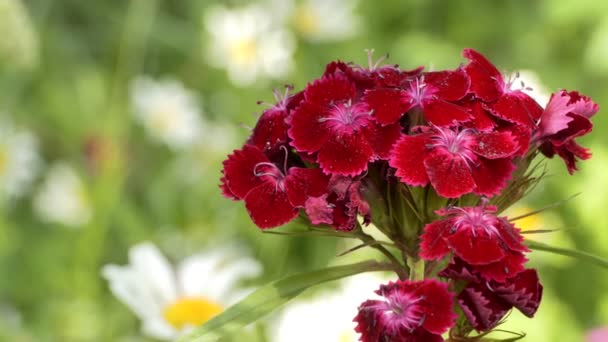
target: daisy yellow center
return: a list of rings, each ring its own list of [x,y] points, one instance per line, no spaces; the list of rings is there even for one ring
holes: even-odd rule
[[[162,106],[155,111],[151,116],[150,120],[150,124],[153,129],[159,132],[166,132],[171,130],[175,125],[175,111],[169,106]]]
[[[9,158],[8,153],[4,147],[2,146],[0,146],[0,176],[3,176],[6,172],[6,170],[8,166],[8,160]]]
[[[356,340],[356,337],[354,333],[350,330],[346,331],[345,331],[339,336],[339,340],[336,342],[351,342]]]
[[[230,47],[231,57],[236,63],[241,64],[247,64],[251,61],[255,59],[256,55],[257,47],[256,41],[251,36],[246,38],[241,38],[233,42]]]
[[[166,308],[163,315],[166,321],[171,324],[174,328],[179,329],[189,326],[197,326],[202,324],[223,311],[222,306],[210,300],[202,298],[181,298]]]
[[[314,11],[310,7],[305,5],[301,5],[296,12],[294,19],[294,22],[296,29],[304,34],[311,34],[316,33],[319,29],[319,24],[318,19],[315,15]]]

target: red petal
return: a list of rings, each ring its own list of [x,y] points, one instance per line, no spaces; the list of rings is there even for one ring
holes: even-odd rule
[[[444,219],[442,220],[438,220],[426,225],[424,228],[424,232],[421,236],[420,249],[420,257],[426,260],[436,260],[441,258],[450,252],[450,250],[443,236],[448,233],[452,226],[453,221],[450,219]]]
[[[504,301],[515,307],[528,317],[533,317],[539,307],[542,296],[543,288],[539,280],[536,270],[532,269],[527,269],[514,277],[509,279],[504,283],[492,283],[493,293]]]
[[[359,174],[367,169],[367,164],[373,156],[373,151],[366,138],[357,132],[351,134],[345,133],[340,136],[333,137],[326,142],[320,149],[318,156],[318,160],[319,164],[325,173],[337,174],[354,176]]]
[[[479,276],[475,274],[472,266],[466,263],[457,257],[453,257],[448,266],[437,274],[441,277],[462,280],[469,282],[479,282]]]
[[[502,76],[495,66],[482,55],[478,52],[472,49],[463,49],[463,56],[471,61],[463,68],[471,80],[469,91],[482,100],[488,102],[496,100],[502,94],[502,86],[504,83]]]
[[[390,65],[386,65],[376,69],[375,73],[376,86],[383,87],[400,87],[406,82],[412,78],[420,76],[424,68],[421,66],[415,69],[402,71],[396,66]]]
[[[457,316],[453,312],[452,308],[453,304],[453,295],[448,290],[447,284],[433,279],[421,281],[421,285],[416,291],[416,295],[421,295],[425,300],[421,302],[424,307],[426,316],[422,327],[431,333],[442,334],[452,327]]]
[[[543,137],[554,134],[566,128],[567,128],[569,122],[573,120],[572,116],[566,115],[571,112],[574,105],[570,103],[570,97],[566,91],[562,90],[552,95],[541,117],[538,129],[538,133],[540,137]]]
[[[293,167],[289,169],[288,174],[285,178],[284,182],[286,191],[291,204],[295,207],[304,207],[306,201],[308,197],[315,197],[320,196],[327,192],[327,188],[329,177],[323,173],[321,169],[317,168],[311,169]]]
[[[263,113],[258,120],[250,138],[249,137],[248,144],[254,145],[263,150],[266,149],[270,149],[275,146],[287,142],[287,131],[288,127],[285,121],[287,111],[276,108],[271,108]]]
[[[527,260],[523,254],[524,253],[512,252],[507,252],[505,257],[501,260],[492,264],[475,266],[475,270],[484,278],[487,280],[494,280],[498,282],[505,282],[507,278],[515,276],[524,270],[524,265]]]
[[[463,104],[467,108],[468,108],[472,115],[472,120],[466,125],[481,131],[492,131],[497,125],[494,118],[490,114],[482,103],[478,101],[474,101]]]
[[[429,181],[425,167],[420,161],[424,159],[429,152],[427,145],[430,143],[429,134],[420,134],[422,135],[412,136],[403,135],[393,148],[391,152],[391,158],[389,161],[390,166],[396,169],[396,175],[404,183],[415,186],[423,186],[427,185]]]
[[[579,145],[574,141],[572,140],[561,146],[553,146],[555,151],[565,162],[567,166],[569,174],[573,174],[578,169],[576,163],[577,157],[582,160],[590,159],[591,155],[590,150]]]
[[[288,131],[289,136],[292,140],[292,146],[301,152],[315,152],[325,143],[329,135],[329,132],[326,126],[319,120],[324,116],[325,112],[323,108],[318,106],[313,105],[305,101],[302,105],[295,110],[290,118],[291,127]]]
[[[256,164],[263,162],[269,162],[268,158],[257,147],[250,145],[246,145],[240,150],[235,150],[223,163],[224,168],[222,172],[224,175],[222,188],[226,188],[225,194],[230,194],[239,199],[244,198],[251,189],[261,184],[262,180],[254,174],[254,168]]]
[[[513,91],[515,92],[506,93],[499,98],[497,102],[492,105],[492,113],[503,120],[516,123],[525,127],[532,128],[540,117],[543,111],[542,107],[528,95],[520,91]]]
[[[411,107],[411,105],[405,104],[402,100],[401,95],[401,91],[396,89],[380,88],[366,91],[362,101],[366,103],[373,112],[374,116],[379,123],[386,125],[394,123],[398,121],[404,113],[408,111]]]
[[[221,181],[220,188],[222,191],[222,195],[226,197],[227,198],[234,200],[239,200],[241,199],[235,196],[227,185],[226,182],[226,178],[221,176],[220,183]]]
[[[388,160],[390,157],[392,148],[401,136],[401,127],[399,123],[385,126],[381,126],[377,124],[370,123],[369,127],[364,127],[363,132],[371,146],[374,152],[374,159]]]
[[[470,230],[461,228],[453,234],[447,238],[448,243],[458,257],[472,265],[486,265],[501,260],[506,255],[502,247],[501,249],[499,238],[498,236],[489,236],[483,232],[477,232],[477,236],[474,236]]]
[[[353,215],[352,208],[347,207],[348,202],[343,201],[339,201],[331,204],[335,205],[334,206],[333,217],[333,221],[332,225],[336,230],[343,231],[350,231],[354,229],[356,221],[356,215]]]
[[[448,102],[434,97],[428,100],[423,100],[422,106],[426,121],[438,126],[452,126],[458,123],[468,121],[472,118],[471,114],[465,108],[449,102]]]
[[[490,160],[492,159],[479,158],[479,163],[473,167],[472,172],[476,187],[473,192],[478,195],[491,196],[498,194],[506,187],[507,181],[511,179],[515,167],[509,158],[498,159]]]
[[[451,153],[441,148],[437,148],[430,153],[424,160],[424,165],[426,169],[429,179],[436,191],[439,195],[448,198],[456,198],[471,192],[475,188],[475,184],[470,172],[467,164],[462,158]]]
[[[559,146],[564,143],[577,137],[585,135],[592,131],[593,124],[592,124],[591,120],[583,116],[572,114],[570,114],[567,116],[571,118],[566,128],[550,137],[552,143]]]
[[[327,76],[317,80],[307,86],[304,92],[306,102],[313,103],[320,106],[327,106],[335,102],[347,101],[353,98],[356,94],[356,90],[354,84],[351,82],[343,75],[335,74],[336,75]]]
[[[576,114],[584,116],[589,118],[596,114],[599,109],[599,107],[596,103],[592,101],[592,99],[576,91],[572,91],[567,94],[570,96],[571,102],[574,106],[572,112]]]
[[[488,289],[483,287],[479,284],[471,284],[464,289],[458,296],[458,301],[467,319],[477,331],[486,331],[494,327],[511,308],[511,306],[496,299],[492,293]]]
[[[532,132],[529,128],[515,124],[509,123],[497,129],[497,131],[505,132],[509,132],[513,135],[518,146],[518,149],[515,155],[518,156],[525,156],[530,146],[531,136]]]
[[[305,205],[305,211],[309,218],[312,224],[316,225],[323,224],[333,224],[333,213],[334,209],[332,205],[327,201],[327,195],[316,197],[310,197],[306,200]]]
[[[453,71],[445,70],[447,71],[428,72],[424,74],[424,83],[433,85],[438,91],[435,95],[444,100],[449,101],[457,101],[463,98],[466,94],[469,88],[469,79],[463,69],[460,68]]]
[[[515,137],[510,134],[510,132],[495,132],[491,133],[481,133],[476,136],[477,139],[471,149],[477,154],[488,159],[494,159],[505,158],[511,156],[516,153],[519,147],[516,142]]]
[[[512,251],[521,252],[529,252],[529,250],[525,244],[523,243],[524,239],[520,232],[520,229],[516,228],[506,217],[499,218],[502,227],[499,231],[502,241],[505,243],[506,247]]]
[[[275,182],[267,181],[256,187],[250,191],[245,198],[245,204],[250,217],[257,226],[263,229],[271,228],[283,225],[298,216],[298,210],[292,206],[288,199],[287,194],[278,188]]]
[[[329,182],[328,187],[329,192],[331,192],[337,195],[337,200],[341,200],[345,199],[348,192],[352,186],[357,186],[357,182],[353,178],[340,175],[332,175]]]

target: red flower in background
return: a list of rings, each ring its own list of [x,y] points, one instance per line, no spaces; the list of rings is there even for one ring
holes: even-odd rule
[[[358,175],[367,169],[367,164],[371,161],[382,158],[387,158],[392,145],[397,139],[400,133],[400,126],[396,125],[381,127],[375,123],[370,115],[371,111],[365,103],[357,102],[357,91],[355,85],[344,76],[337,73],[318,80],[308,85],[304,92],[304,99],[300,106],[293,112],[288,122],[290,126],[288,133],[292,140],[291,145],[299,152],[316,153],[316,160],[325,173],[345,175]]]
[[[246,145],[240,150],[235,150],[224,163],[222,183],[221,187],[225,196],[237,200],[243,200],[250,216],[254,223],[262,229],[280,226],[294,219],[298,214],[298,208],[303,208],[309,196],[320,196],[327,191],[328,177],[323,174],[319,168],[313,168],[287,167],[286,163],[287,155],[282,169],[270,160],[258,147],[251,145]]]
[[[425,226],[420,245],[420,257],[429,260],[436,260],[444,257],[451,252],[468,264],[478,266],[478,271],[486,278],[501,281],[522,271],[526,260],[523,253],[530,251],[523,243],[523,238],[517,229],[505,218],[496,216],[496,207],[483,204],[478,207],[452,208],[436,211],[441,216],[447,216],[446,218],[435,221]]]
[[[536,138],[541,141],[540,149],[547,157],[552,157],[557,153],[565,162],[570,174],[577,170],[576,163],[576,158],[584,160],[589,158],[591,154],[588,149],[584,148],[575,142],[575,138],[585,135],[591,131],[593,126],[590,119],[599,110],[599,106],[588,97],[580,94],[575,91],[569,92],[562,90],[553,94],[541,117]]]
[[[376,292],[382,298],[378,300],[367,300],[360,305],[358,313],[354,320],[357,324],[356,331],[361,334],[360,340],[364,342],[397,341],[420,341],[439,342],[443,341],[441,335],[453,325],[456,317],[452,310],[453,296],[447,289],[447,284],[435,280],[411,281],[403,281],[399,280],[380,287]]]
[[[533,269],[527,269],[501,281],[487,280],[480,276],[477,267],[469,265],[457,258],[443,271],[438,274],[442,277],[468,282],[466,286],[457,296],[457,300],[467,319],[477,331],[487,331],[496,326],[509,310],[516,308],[528,317],[533,317],[539,307],[542,296],[543,288],[539,280],[537,271]]]
[[[477,132],[471,129],[455,130],[448,128],[432,127],[417,135],[403,135],[393,148],[392,156],[389,162],[390,166],[397,169],[396,174],[404,183],[415,186],[425,186],[430,182],[440,196],[451,198],[455,198],[471,192],[480,195],[491,196],[500,192],[506,185],[506,181],[510,178],[514,167],[511,161],[518,148],[514,137],[508,132],[495,132],[491,133]]]

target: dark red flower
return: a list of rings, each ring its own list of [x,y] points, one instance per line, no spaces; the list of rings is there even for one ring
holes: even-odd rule
[[[235,150],[224,162],[223,175],[221,187],[225,196],[238,200],[243,199],[250,216],[255,224],[262,229],[276,227],[284,224],[295,218],[298,214],[298,208],[303,208],[308,198],[312,196],[321,196],[327,190],[328,178],[317,168],[310,169],[295,167],[287,168],[287,164],[281,168],[271,161],[258,147],[251,145],[246,145],[240,150]]]
[[[256,146],[266,153],[271,152],[280,152],[280,146],[287,144],[288,138],[287,132],[288,128],[286,121],[289,114],[303,99],[302,91],[292,95],[288,94],[292,87],[286,86],[285,94],[282,94],[277,91],[274,92],[276,104],[264,111],[258,120],[247,143]]]
[[[599,106],[588,97],[580,94],[575,91],[569,92],[562,90],[553,94],[541,117],[537,133],[535,138],[540,140],[541,144],[540,150],[549,157],[553,157],[556,153],[563,158],[571,175],[577,169],[576,164],[576,158],[584,160],[591,156],[590,152],[576,143],[574,139],[589,133],[592,129],[592,124],[590,118],[599,110]]]
[[[357,324],[356,329],[361,335],[360,340],[364,342],[399,341],[443,341],[441,335],[453,325],[456,317],[452,310],[453,302],[453,295],[447,290],[447,285],[436,280],[410,281],[399,280],[380,287],[376,292],[383,299],[375,300],[367,300],[360,305],[358,313],[354,320]]]
[[[427,224],[421,237],[420,250],[420,257],[429,260],[435,260],[443,258],[451,252],[468,264],[479,266],[478,271],[489,279],[502,280],[513,275],[522,270],[526,260],[522,253],[528,252],[528,248],[523,244],[523,238],[520,233],[505,217],[499,217],[495,215],[497,208],[483,204],[481,206],[460,208],[454,207],[437,211],[438,215],[448,217]]]
[[[470,61],[464,68],[470,79],[470,85],[469,92],[486,103],[488,103],[492,113],[499,118],[525,127],[531,129],[535,126],[542,113],[543,109],[535,100],[525,93],[520,90],[511,90],[512,81],[506,82],[501,74],[495,66],[486,58],[478,52],[472,49],[463,49],[463,56]]]
[[[398,138],[400,128],[397,124],[390,127],[380,127],[370,116],[370,110],[365,103],[357,102],[356,86],[342,74],[334,74],[318,80],[308,85],[304,93],[305,99],[289,118],[290,127],[288,131],[289,136],[292,140],[291,145],[299,152],[316,153],[316,160],[325,173],[355,176],[366,170],[368,162],[381,158],[386,158],[394,141]]]
[[[403,135],[393,148],[389,162],[391,167],[397,168],[396,174],[404,183],[415,186],[425,186],[430,182],[440,196],[451,198],[455,198],[471,192],[478,195],[492,196],[500,192],[505,186],[514,168],[511,160],[518,148],[513,136],[508,132],[494,132],[490,133],[476,132],[471,129],[457,130],[443,127],[433,127],[418,135]]]
[[[539,307],[542,296],[543,287],[540,283],[536,269],[527,269],[502,281],[488,281],[478,275],[476,267],[468,265],[456,258],[439,276],[468,282],[464,289],[457,296],[458,302],[471,325],[478,331],[487,331],[496,326],[509,310],[516,308],[528,317],[533,317]]]
[[[410,81],[401,88],[377,88],[366,91],[363,99],[373,111],[376,120],[383,125],[390,124],[397,122],[403,114],[415,108],[421,109],[427,122],[440,126],[447,126],[470,120],[471,116],[467,109],[450,102],[462,99],[466,94],[469,84],[467,76],[460,68],[454,71],[427,72],[421,76]]]

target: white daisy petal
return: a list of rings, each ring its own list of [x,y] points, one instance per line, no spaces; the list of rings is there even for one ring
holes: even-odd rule
[[[156,317],[152,319],[145,320],[141,328],[143,334],[152,337],[162,340],[168,341],[173,340],[181,334],[177,330],[168,323],[161,317]]]
[[[157,312],[162,309],[148,290],[148,284],[142,282],[137,273],[133,269],[125,267],[121,267],[113,265],[107,265],[102,270],[102,275],[109,283],[111,292],[134,312],[141,320],[145,320],[152,316]]]
[[[179,282],[184,293],[189,296],[198,294],[219,302],[226,304],[225,299],[227,294],[231,292],[234,288],[237,281],[242,278],[249,278],[259,275],[261,271],[261,266],[257,261],[247,258],[236,258],[237,254],[237,250],[233,247],[225,247],[192,256],[184,260],[178,267],[177,271]]]
[[[277,79],[285,76],[292,66],[292,57],[295,47],[294,41],[290,33],[282,28],[279,16],[274,16],[270,9],[255,4],[246,7],[230,10],[222,6],[214,7],[208,10],[204,18],[206,28],[211,40],[208,49],[209,62],[216,67],[226,69],[230,80],[235,84],[241,86],[252,85],[257,79],[272,78]]]
[[[89,201],[86,189],[77,172],[67,164],[60,163],[51,167],[43,184],[33,201],[34,210],[41,219],[48,222],[59,223],[69,227],[78,227],[87,223],[90,219],[92,215],[92,208]]]
[[[171,266],[167,259],[163,256],[156,246],[148,242],[144,242],[133,247],[129,253],[129,259],[133,268],[138,274],[140,281],[148,282],[153,291],[154,295],[158,298],[160,303],[169,303],[177,299],[177,290],[175,282],[175,276]]]
[[[207,291],[209,298],[221,300],[222,302],[226,302],[227,297],[236,286],[239,280],[245,278],[251,278],[259,275],[262,270],[261,265],[256,261],[252,259],[240,259],[224,266],[222,265],[217,265],[216,273],[213,278],[213,282],[210,282]]]
[[[171,148],[176,150],[188,147],[197,142],[201,137],[204,127],[200,109],[195,94],[185,88],[180,82],[173,80],[156,81],[147,77],[138,77],[131,83],[131,101],[134,108],[134,116],[144,127],[153,138],[165,143]]]
[[[0,196],[8,199],[19,197],[25,193],[34,179],[40,166],[40,159],[37,149],[37,139],[29,132],[17,129],[13,126],[9,119],[5,118],[0,115]]]
[[[360,19],[355,10],[358,1],[350,0],[306,0],[296,6],[293,15],[294,24],[299,33],[309,40],[317,42],[336,41],[343,40],[351,38],[359,32],[360,24]]]

